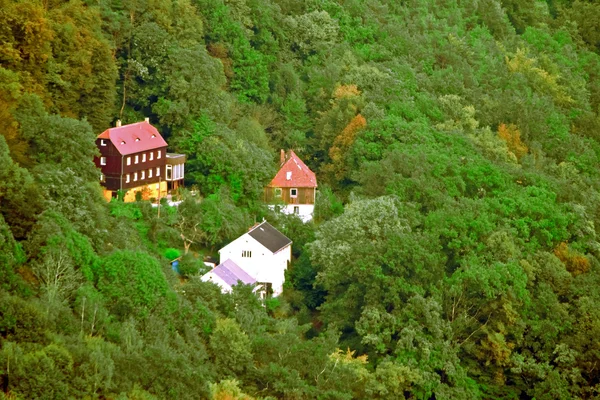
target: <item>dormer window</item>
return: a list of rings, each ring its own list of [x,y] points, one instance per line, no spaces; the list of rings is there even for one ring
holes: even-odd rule
[[[289,172],[286,172],[286,180],[291,180],[292,176],[292,172],[291,171],[287,171]]]
[[[135,142],[139,142],[140,140],[140,138],[136,138],[135,141]]]
[[[155,138],[157,136],[154,134],[152,134],[151,138]]]
[[[121,145],[125,145],[127,143],[125,141],[121,141],[120,143]]]

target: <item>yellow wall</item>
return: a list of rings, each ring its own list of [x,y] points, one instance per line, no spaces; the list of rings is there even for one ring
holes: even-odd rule
[[[132,202],[136,201],[135,194],[139,191],[143,191],[146,187],[149,189],[147,199],[154,198],[158,199],[159,195],[157,187],[158,187],[159,183],[152,183],[150,184],[141,186],[129,189],[125,195],[124,202]],[[167,181],[160,181],[160,197],[162,198],[167,195]]]
[[[110,202],[112,199],[112,191],[104,189],[103,192],[103,196],[107,202]]]

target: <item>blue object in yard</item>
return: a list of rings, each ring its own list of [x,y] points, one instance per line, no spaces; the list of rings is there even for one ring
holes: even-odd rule
[[[175,260],[171,262],[172,270],[177,273],[179,274],[180,272],[178,267],[179,263],[179,260]]]

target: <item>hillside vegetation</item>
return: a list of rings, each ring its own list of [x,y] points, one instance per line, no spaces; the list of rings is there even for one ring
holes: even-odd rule
[[[0,399],[356,399],[600,399],[600,246],[595,228],[600,223],[600,4],[592,0],[73,0],[0,0]],[[172,151],[187,154],[186,185],[198,194],[182,193],[184,201],[178,208],[162,207],[160,215],[147,203],[104,202],[93,162],[95,136],[121,119],[125,125],[147,117],[164,135]],[[283,296],[261,303],[246,286],[227,295],[196,277],[205,270],[201,256],[211,254],[265,217],[295,242]],[[318,176],[319,190],[313,223],[274,215],[262,204],[262,189],[276,171],[280,148],[293,148]],[[172,272],[168,260],[181,254],[181,278]]]

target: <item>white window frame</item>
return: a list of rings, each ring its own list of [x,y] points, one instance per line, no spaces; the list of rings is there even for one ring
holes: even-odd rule
[[[298,189],[296,188],[291,188],[290,191],[290,197],[293,198],[297,198],[298,196]],[[295,194],[292,192],[295,191]]]
[[[126,160],[126,164],[129,165],[131,165],[131,158],[129,155]]]
[[[146,162],[146,153],[143,153],[142,156],[142,162]]]
[[[282,189],[280,188],[275,188],[274,190],[274,194],[276,198],[281,198],[282,196]]]
[[[160,159],[161,157],[161,150],[158,150],[157,153],[157,159]]]
[[[134,182],[138,180],[138,173],[136,172],[134,172],[134,180],[133,178]]]
[[[157,167],[156,170],[156,176],[160,176],[160,167]]]
[[[153,176],[153,170],[150,168],[148,171],[148,178],[152,178]]]
[[[103,139],[100,140],[100,145],[103,146],[107,146],[106,141]]]
[[[101,173],[100,176],[100,182],[105,182],[105,175]]]
[[[141,176],[140,180],[144,180],[145,178],[145,170],[142,170],[141,172]]]
[[[134,163],[137,164],[139,163],[139,155],[135,155],[135,158]]]
[[[107,161],[106,157],[100,157],[100,165],[105,166]]]
[[[126,183],[129,183],[130,181],[130,174],[126,174]]]

